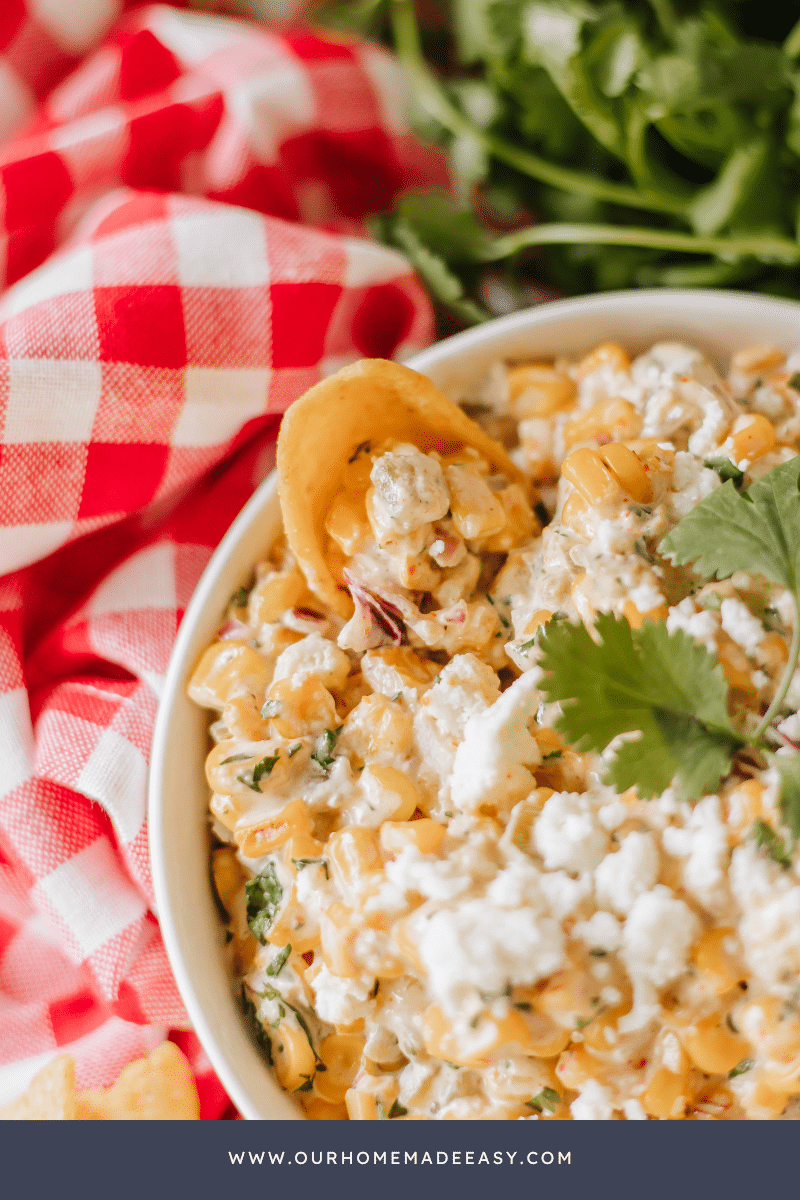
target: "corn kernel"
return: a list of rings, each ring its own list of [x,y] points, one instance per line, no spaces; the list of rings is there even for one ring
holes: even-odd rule
[[[350,1089],[346,1092],[345,1101],[349,1120],[377,1120],[378,1116],[376,1095],[358,1090]]]
[[[316,1064],[313,1050],[305,1033],[285,1020],[271,1036],[273,1063],[276,1074],[282,1087],[288,1091],[295,1091],[313,1077]]]
[[[744,978],[744,974],[735,957],[726,946],[726,942],[734,935],[735,931],[731,928],[722,927],[708,930],[697,940],[692,949],[691,956],[700,971],[708,976],[716,992],[721,995],[736,985],[740,979]]]
[[[326,1068],[325,1072],[319,1072],[315,1078],[315,1089],[322,1098],[332,1103],[344,1101],[346,1092],[351,1088],[358,1072],[364,1045],[363,1036],[334,1033],[326,1037],[319,1045],[319,1055]]]
[[[594,535],[595,525],[595,515],[585,499],[577,491],[573,491],[567,498],[563,505],[561,515],[561,523],[583,537],[590,538]]]
[[[733,458],[737,463],[743,460],[754,461],[773,449],[776,443],[776,436],[774,426],[763,414],[755,414],[747,425],[735,432],[732,436]]]
[[[275,714],[271,719],[276,732],[283,738],[295,738],[311,732],[318,732],[332,727],[337,723],[335,703],[331,694],[316,676],[309,676],[296,688],[289,677],[276,680],[270,687],[267,696],[270,706],[269,711],[274,710]]]
[[[408,845],[413,845],[423,854],[439,854],[446,832],[445,827],[429,818],[424,818],[414,821],[385,821],[380,827],[380,846],[386,856],[396,856]]]
[[[255,625],[277,621],[286,610],[300,603],[307,592],[306,581],[298,568],[293,567],[288,570],[271,572],[257,582],[250,594],[248,605],[248,619]]]
[[[509,399],[514,416],[517,420],[532,417],[547,417],[571,407],[574,401],[576,386],[570,377],[554,369],[550,364],[533,362],[508,368],[506,375]]]
[[[689,1027],[682,1035],[683,1046],[694,1064],[702,1071],[708,1074],[726,1074],[749,1054],[751,1046],[741,1035],[733,1032],[721,1019],[719,1014],[715,1014]]]
[[[380,870],[382,865],[376,835],[373,830],[360,826],[352,826],[332,834],[326,845],[326,854],[329,858],[334,880],[341,891],[349,894],[362,888],[368,876]]]
[[[189,682],[188,693],[191,699],[201,706],[221,711],[233,693],[248,690],[259,696],[263,696],[272,668],[268,660],[245,642],[233,639],[228,639],[213,644],[204,652]]]
[[[645,1090],[640,1097],[640,1102],[646,1114],[662,1119],[679,1119],[683,1117],[690,1095],[690,1091],[688,1075],[684,1073],[678,1074],[672,1072],[665,1067],[660,1067],[654,1074]]]
[[[450,496],[452,517],[456,529],[464,539],[469,540],[490,536],[502,530],[506,522],[506,514],[502,504],[476,471],[464,466],[450,465],[445,470],[445,478]]]
[[[576,372],[579,379],[583,379],[587,375],[603,367],[609,367],[616,372],[627,372],[630,367],[630,358],[624,349],[616,343],[608,342],[600,344],[587,354],[578,364]]]
[[[345,1102],[332,1104],[317,1097],[302,1094],[301,1101],[305,1115],[308,1120],[347,1120],[349,1116]],[[320,1078],[319,1074],[316,1078]]]
[[[488,1064],[493,1053],[501,1047],[512,1045],[528,1047],[531,1041],[530,1031],[522,1015],[517,1010],[510,1010],[505,1017],[498,1018],[490,1016],[480,1020],[471,1034],[470,1040],[474,1048],[468,1051],[462,1049],[450,1023],[439,1006],[432,1004],[423,1013],[423,1035],[426,1051],[433,1056],[462,1066],[479,1066]]]
[[[341,978],[354,978],[360,974],[360,970],[353,960],[353,946],[357,931],[352,921],[353,910],[340,902],[336,902],[321,914],[320,924],[323,961],[331,973]]]
[[[364,697],[346,718],[340,741],[362,761],[392,759],[405,756],[411,747],[413,718],[407,708],[392,701],[380,693]]]
[[[642,628],[645,620],[665,620],[669,612],[667,605],[663,602],[644,612],[640,611],[632,599],[627,598],[622,607],[622,613],[633,629],[638,630]]]
[[[598,401],[587,412],[580,415],[565,424],[563,434],[565,446],[569,448],[579,443],[603,438],[607,441],[625,441],[638,436],[642,427],[642,418],[631,403],[620,397]]]
[[[601,459],[610,470],[626,494],[638,504],[648,505],[653,499],[653,489],[649,478],[638,456],[622,443],[613,443],[604,447],[600,452]]]
[[[370,763],[365,770],[364,775],[369,774],[375,779],[382,790],[396,797],[396,805],[387,818],[396,821],[408,821],[420,803],[420,794],[414,783],[398,769],[392,766],[375,763]]]
[[[245,857],[255,859],[280,847],[292,837],[311,834],[312,820],[304,801],[298,798],[290,802],[279,812],[252,825],[236,829],[235,835],[240,851]]]
[[[781,365],[786,361],[786,355],[779,347],[768,344],[755,344],[737,351],[731,358],[731,366],[736,370],[746,373],[768,370]]]
[[[346,556],[352,556],[371,533],[371,529],[366,512],[365,495],[351,492],[341,492],[334,500],[325,519],[325,530]]]
[[[496,498],[504,509],[505,521],[503,528],[497,533],[488,537],[483,544],[483,550],[487,552],[506,552],[526,541],[541,530],[540,524],[530,507],[520,485],[513,483],[496,494]]]
[[[579,493],[588,504],[596,509],[604,509],[622,500],[623,493],[618,482],[596,451],[586,448],[582,448],[572,452],[562,465],[562,475]]]
[[[211,857],[213,882],[218,897],[227,914],[231,915],[235,899],[243,887],[245,876],[244,871],[236,856],[235,852],[231,847],[225,846],[214,850]]]

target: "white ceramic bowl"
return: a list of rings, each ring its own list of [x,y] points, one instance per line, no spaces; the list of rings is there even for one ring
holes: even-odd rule
[[[155,727],[150,774],[149,830],[153,875],[159,917],[167,951],[190,1018],[220,1078],[242,1114],[249,1119],[302,1119],[297,1107],[276,1084],[245,1029],[237,997],[223,959],[223,931],[213,899],[208,868],[207,789],[204,771],[209,716],[186,698],[186,684],[200,653],[213,638],[230,595],[248,579],[255,562],[266,552],[281,528],[275,481],[271,475],[248,502],[215,552],[187,609],[174,648]],[[495,359],[580,354],[606,339],[619,341],[632,353],[640,352],[659,339],[694,343],[722,365],[735,349],[756,342],[773,342],[788,350],[800,346],[800,303],[741,293],[664,290],[614,293],[559,302],[517,313],[454,336],[417,355],[409,364],[432,378],[442,389],[458,391],[466,381],[479,377]]]

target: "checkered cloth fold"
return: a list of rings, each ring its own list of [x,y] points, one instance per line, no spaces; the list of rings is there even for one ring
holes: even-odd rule
[[[57,1049],[76,1054],[79,1088],[105,1084],[171,1032],[193,1058],[206,1116],[223,1115],[227,1101],[186,1022],[153,914],[145,813],[148,752],[159,692],[181,614],[215,545],[272,462],[278,416],[318,378],[361,355],[402,356],[427,343],[435,332],[429,304],[404,258],[365,239],[360,221],[408,186],[447,185],[443,162],[415,142],[404,121],[404,85],[393,60],[379,48],[301,29],[281,33],[160,5],[133,9],[87,54],[123,6],[113,0],[28,0],[4,7],[0,24],[0,130],[29,115],[28,124],[0,148],[0,234],[9,286],[0,299],[0,1101],[16,1093]]]

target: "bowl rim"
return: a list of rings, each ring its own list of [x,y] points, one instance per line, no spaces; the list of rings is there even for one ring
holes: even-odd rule
[[[188,654],[200,622],[234,551],[254,524],[278,500],[274,469],[247,501],[212,554],[186,608],[171,653],[154,724],[148,780],[148,839],[156,912],[173,975],[191,1023],[216,1072],[240,1112],[248,1119],[303,1119],[289,1099],[280,1112],[263,1113],[222,1046],[207,1011],[193,987],[185,962],[187,951],[182,944],[170,902],[169,867],[163,832],[166,799],[162,782],[170,749],[168,733],[174,704],[182,698]],[[549,302],[499,317],[439,341],[408,358],[405,364],[423,373],[437,374],[438,367],[462,356],[478,358],[498,342],[536,327],[557,326],[570,318],[607,315],[635,304],[637,311],[652,305],[653,316],[686,318],[697,306],[719,308],[722,321],[727,310],[741,321],[748,310],[760,310],[752,324],[765,322],[769,315],[797,318],[797,343],[800,347],[800,300],[721,289],[664,289],[616,291]],[[625,341],[625,329],[620,329],[619,340]],[[232,988],[230,994],[232,1010],[235,1003]]]

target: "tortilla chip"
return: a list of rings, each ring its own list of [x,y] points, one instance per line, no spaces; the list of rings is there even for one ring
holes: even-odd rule
[[[75,1061],[72,1056],[62,1055],[55,1058],[34,1077],[25,1093],[0,1110],[0,1120],[74,1120],[76,1108],[75,1083]]]
[[[130,1063],[109,1089],[95,1088],[80,1095],[78,1106],[82,1119],[117,1120],[199,1120],[199,1098],[189,1062],[176,1045],[166,1041],[147,1058]]]
[[[525,482],[503,447],[488,435],[426,377],[400,364],[380,359],[367,359],[348,367],[313,387],[290,407],[283,419],[277,446],[278,488],[287,540],[314,593],[342,617],[349,618],[354,610],[349,594],[338,586],[325,559],[324,520],[340,485],[342,473],[359,446],[366,442],[379,443],[389,438],[411,441],[425,451],[435,450],[445,456],[457,452],[466,445],[474,448],[495,468],[516,482]]]

